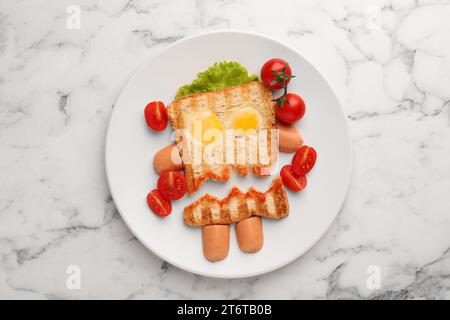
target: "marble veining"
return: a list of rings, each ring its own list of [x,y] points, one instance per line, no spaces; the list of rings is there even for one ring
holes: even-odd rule
[[[345,0],[259,1],[153,0],[75,1],[22,0],[0,2],[0,298],[52,299],[107,298],[131,299],[198,298],[377,299],[450,299],[450,3],[446,0]],[[113,203],[106,183],[103,154],[106,127],[115,99],[126,81],[150,54],[174,41],[199,32],[227,28],[256,31],[279,39],[298,49],[326,75],[344,103],[354,144],[354,171],[348,197],[340,214],[326,235],[302,258],[276,272],[242,280],[223,280],[200,277],[175,268],[148,252],[125,226]],[[81,290],[69,290],[66,284],[68,265],[79,265],[82,274]],[[368,266],[376,265],[381,273],[380,289],[368,286]],[[80,8],[80,29],[68,28],[71,5]]]

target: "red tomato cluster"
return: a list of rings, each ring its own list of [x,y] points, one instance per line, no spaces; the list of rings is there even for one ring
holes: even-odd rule
[[[159,216],[164,217],[170,214],[172,210],[171,200],[177,200],[183,197],[186,191],[186,181],[184,175],[176,171],[167,171],[162,173],[157,182],[157,189],[154,189],[147,194],[147,204],[154,213]],[[144,110],[144,114],[146,122],[149,128],[155,131],[162,131],[167,127],[168,121],[168,117],[166,108],[163,102],[159,101],[153,101],[148,103]]]
[[[295,154],[290,165],[285,165],[281,170],[280,174],[284,185],[293,191],[297,192],[302,190],[306,187],[307,183],[306,175],[314,166],[317,158],[317,154],[314,148],[307,146],[302,146]]]
[[[302,119],[305,113],[306,109],[304,100],[298,95],[294,93],[287,93],[287,87],[290,81],[293,77],[291,68],[285,60],[276,58],[267,61],[263,66],[261,72],[261,79],[266,87],[273,90],[284,90],[282,95],[274,100],[277,119],[281,122],[290,125]],[[307,184],[306,174],[313,168],[317,157],[317,153],[312,147],[306,146],[302,146],[295,154],[290,165],[286,165],[282,168],[280,173],[284,185],[293,191],[297,192],[303,190]]]
[[[147,202],[149,207],[155,214],[159,216],[164,217],[170,214],[172,210],[171,201],[181,199],[185,195],[186,189],[186,181],[184,175],[179,172],[175,171],[167,171],[162,173],[158,180],[157,185],[157,189],[153,189],[147,196]]]
[[[267,61],[263,66],[261,72],[261,79],[265,86],[270,89],[275,90],[283,89],[284,91],[282,95],[273,101],[276,103],[276,115],[278,120],[286,124],[292,124],[299,120],[304,116],[306,108],[304,100],[298,95],[294,93],[287,93],[287,87],[290,81],[293,77],[291,68],[285,60],[276,58]]]

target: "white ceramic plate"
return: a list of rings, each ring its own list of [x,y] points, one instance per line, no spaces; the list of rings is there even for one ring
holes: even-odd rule
[[[114,201],[125,222],[140,241],[155,254],[171,264],[194,273],[214,277],[235,278],[259,275],[279,268],[295,260],[312,247],[327,230],[336,216],[345,198],[351,176],[351,145],[345,116],[337,97],[330,85],[314,66],[295,50],[275,40],[257,34],[233,31],[220,31],[186,38],[169,46],[144,64],[125,86],[116,103],[111,117],[106,140],[106,169],[109,184]],[[278,221],[264,220],[264,247],[257,254],[245,254],[238,249],[233,227],[230,239],[230,252],[226,259],[217,263],[210,263],[203,257],[201,245],[201,229],[184,226],[182,218],[183,207],[207,192],[219,196],[225,196],[232,186],[236,184],[243,190],[252,185],[261,190],[267,190],[273,178],[261,179],[250,176],[245,178],[233,176],[227,183],[208,182],[192,197],[186,197],[173,203],[173,213],[165,219],[157,218],[148,208],[146,202],[146,194],[156,186],[157,176],[152,168],[152,160],[155,152],[170,143],[171,129],[161,133],[153,133],[147,127],[143,115],[144,106],[152,100],[172,101],[178,87],[193,80],[198,72],[202,71],[217,61],[238,61],[252,73],[259,74],[264,61],[274,57],[279,57],[287,60],[296,76],[289,85],[289,91],[298,93],[306,100],[307,108],[306,116],[298,123],[305,137],[305,144],[313,146],[319,155],[315,167],[308,175],[308,187],[299,194],[288,192],[290,208],[289,218]],[[279,167],[291,161],[292,154],[281,154]]]

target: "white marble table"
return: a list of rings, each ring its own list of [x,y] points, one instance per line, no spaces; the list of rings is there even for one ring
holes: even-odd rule
[[[98,1],[2,0],[0,8],[0,298],[289,298],[450,298],[450,1],[422,0],[338,1],[205,1]],[[172,267],[147,251],[125,226],[111,199],[104,172],[104,149],[105,131],[113,104],[124,83],[152,52],[188,35],[223,28],[257,31],[284,41],[301,51],[329,78],[344,102],[354,145],[354,173],[347,200],[335,223],[317,245],[299,260],[273,273],[243,280],[222,280],[199,277]],[[67,286],[67,267],[77,265],[81,273],[80,291]],[[73,19],[77,8],[81,9],[80,30]],[[380,271],[380,289],[370,281]]]

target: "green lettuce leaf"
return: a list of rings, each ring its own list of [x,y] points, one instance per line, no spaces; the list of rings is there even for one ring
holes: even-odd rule
[[[179,88],[176,95],[176,99],[189,94],[201,92],[208,92],[225,88],[226,87],[234,86],[248,83],[254,81],[259,81],[259,78],[255,75],[249,75],[247,69],[237,62],[233,61],[226,61],[222,62],[217,62],[205,71],[198,73],[197,78],[189,84],[186,84]]]

